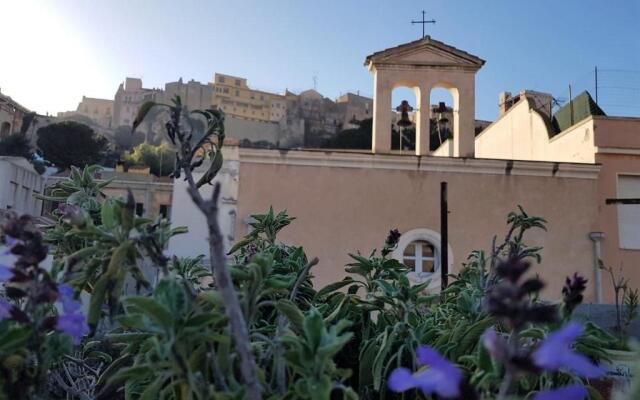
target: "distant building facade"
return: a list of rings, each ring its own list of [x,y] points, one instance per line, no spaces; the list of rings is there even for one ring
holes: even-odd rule
[[[155,101],[162,97],[163,92],[159,89],[153,89],[143,88],[142,80],[137,78],[126,78],[124,83],[119,85],[118,89],[115,95],[112,122],[112,127],[116,128],[120,126],[131,126],[137,114],[139,107],[147,101]]]
[[[192,79],[185,83],[181,77],[178,81],[166,83],[163,96],[165,103],[170,104],[169,102],[176,96],[180,96],[183,105],[185,105],[189,110],[204,109],[210,108],[213,104],[213,87],[210,85],[201,83]]]
[[[18,103],[10,97],[0,92],[0,139],[4,138],[14,133],[20,132],[22,127],[24,117],[30,112],[29,110]]]
[[[171,178],[161,177],[157,177],[149,173],[149,168],[130,168],[126,173],[120,164],[115,171],[101,171],[97,178],[100,181],[112,179],[112,182],[102,190],[108,197],[126,198],[128,190],[132,191],[136,203],[135,207],[135,211],[138,216],[153,219],[159,216],[169,218],[171,214],[172,203],[173,181]],[[68,172],[65,173],[48,177],[46,184],[47,187],[51,186],[58,182],[68,180]],[[45,213],[49,212],[57,205],[49,203],[45,205]]]
[[[74,117],[72,116],[80,115],[91,119],[96,124],[106,128],[111,128],[112,126],[114,104],[113,100],[88,97],[84,96],[75,111],[58,113],[58,117],[63,118]]]
[[[227,114],[234,117],[263,122],[278,122],[286,117],[287,111],[285,96],[273,93],[248,88],[247,79],[234,76],[216,73],[211,84],[213,90],[212,103]]]

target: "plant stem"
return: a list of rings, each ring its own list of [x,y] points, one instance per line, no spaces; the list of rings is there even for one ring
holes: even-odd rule
[[[210,200],[204,200],[202,196],[198,190],[188,163],[183,168],[188,185],[188,192],[196,205],[206,217],[209,236],[209,243],[211,270],[218,288],[221,293],[225,307],[225,311],[229,319],[230,328],[240,359],[242,378],[247,387],[247,398],[253,400],[262,398],[260,385],[257,375],[257,366],[252,351],[247,327],[237,294],[227,267],[224,249],[223,238],[218,221],[218,199],[220,192],[220,187],[218,183],[214,186],[213,195]]]
[[[499,392],[495,400],[505,400],[510,393],[513,382],[514,375],[512,371],[512,367],[508,361],[505,365],[506,370],[505,375],[499,389]],[[513,330],[509,338],[508,344],[510,357],[518,353],[519,347],[519,330]]]

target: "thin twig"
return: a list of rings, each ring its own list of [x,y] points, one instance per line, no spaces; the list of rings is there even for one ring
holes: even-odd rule
[[[211,267],[217,286],[221,293],[225,307],[225,311],[229,319],[230,327],[240,359],[242,378],[247,387],[247,399],[262,399],[260,384],[257,375],[257,366],[251,348],[247,326],[226,262],[223,239],[218,220],[218,199],[220,192],[219,182],[215,184],[211,200],[204,200],[197,188],[189,166],[185,166],[183,170],[188,183],[188,191],[193,201],[206,217],[209,235],[209,244]]]

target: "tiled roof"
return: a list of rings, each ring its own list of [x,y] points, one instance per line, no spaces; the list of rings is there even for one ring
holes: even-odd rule
[[[396,53],[396,52],[405,50],[425,44],[430,44],[440,49],[455,55],[459,57],[464,58],[478,65],[483,65],[486,61],[476,56],[440,41],[433,39],[429,36],[424,36],[426,37],[417,40],[379,51],[367,56],[365,60],[365,65],[369,64],[373,58],[376,58],[382,55],[390,55]]]

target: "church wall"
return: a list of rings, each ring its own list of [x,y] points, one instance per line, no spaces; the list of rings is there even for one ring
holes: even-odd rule
[[[514,162],[510,175],[506,173],[507,161],[471,160],[431,157],[421,159],[411,156],[400,156],[302,151],[281,152],[240,148],[240,171],[236,233],[238,238],[247,233],[246,218],[251,214],[265,212],[272,204],[276,211],[285,209],[297,220],[281,232],[280,241],[304,246],[309,257],[318,256],[321,263],[312,271],[318,286],[344,277],[344,265],[349,262],[348,253],[361,252],[368,255],[373,248],[380,249],[390,228],[398,228],[402,233],[418,227],[440,232],[439,197],[440,181],[447,181],[449,185],[449,234],[455,272],[473,249],[490,249],[492,237],[497,234],[500,239],[506,232],[506,215],[520,203],[528,213],[545,217],[549,223],[549,232],[535,232],[527,239],[530,244],[543,246],[543,263],[535,268],[550,285],[544,296],[558,298],[565,277],[577,271],[591,279],[593,274],[593,249],[588,233],[597,229],[597,166],[561,164],[553,177],[553,163]]]

